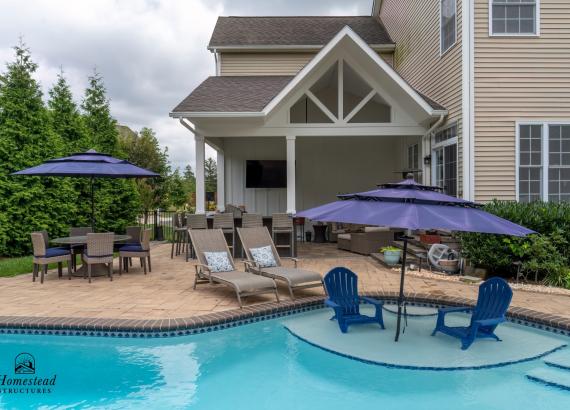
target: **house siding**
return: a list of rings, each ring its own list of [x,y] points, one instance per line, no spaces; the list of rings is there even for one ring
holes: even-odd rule
[[[317,53],[260,53],[231,53],[227,52],[220,54],[220,74],[224,76],[257,75],[296,75]],[[393,62],[392,53],[379,53],[391,66]]]
[[[457,122],[458,144],[458,194],[462,196],[462,61],[461,49],[462,29],[462,18],[461,0],[457,0],[457,35],[456,42],[444,55],[440,56],[440,0],[414,1],[406,2],[399,0],[383,0],[380,16],[391,37],[396,43],[393,66],[399,74],[418,90],[446,107],[449,112],[447,119],[442,128]]]
[[[516,140],[515,131],[517,119],[537,119],[570,120],[570,2],[566,0],[541,0],[540,37],[489,37],[489,0],[475,0],[474,13],[475,43],[474,66],[475,90],[475,128],[474,132],[475,156],[475,200],[487,201],[493,198],[508,200],[516,200]]]

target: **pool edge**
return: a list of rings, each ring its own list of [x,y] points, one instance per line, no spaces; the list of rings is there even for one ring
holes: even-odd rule
[[[315,296],[294,300],[260,304],[237,309],[186,318],[152,319],[114,319],[51,317],[0,316],[0,334],[34,334],[124,337],[169,337],[203,333],[308,311],[323,308],[324,296]],[[563,335],[570,336],[570,319],[560,316],[518,307],[510,307],[506,318],[511,322]],[[411,293],[406,296],[410,305],[434,307],[453,306],[473,306],[476,302],[469,299],[436,295]],[[364,292],[363,296],[380,298],[386,301],[396,301],[398,295],[394,292],[378,292]]]

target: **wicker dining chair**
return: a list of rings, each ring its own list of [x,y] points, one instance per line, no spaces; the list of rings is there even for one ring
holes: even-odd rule
[[[148,261],[148,271],[151,272],[150,239],[152,231],[151,229],[144,229],[141,234],[141,242],[137,245],[126,245],[122,247],[119,252],[119,274],[122,275],[123,264],[127,273],[128,271],[128,264],[124,262],[128,259],[135,258],[139,258],[145,274],[147,274],[147,259]]]
[[[193,245],[192,247],[191,238],[188,232],[192,229],[208,229],[207,218],[205,214],[186,214],[187,228],[188,229],[187,234],[186,263],[190,258],[195,259],[195,251]]]
[[[221,229],[227,241],[227,236],[231,234],[231,242],[228,243],[228,246],[231,250],[233,258],[235,255],[235,250],[236,234],[234,221],[234,217],[233,213],[221,213],[217,214],[214,214],[213,225],[213,229]]]
[[[75,273],[77,270],[77,266],[76,255],[80,255],[84,252],[85,246],[84,244],[70,244],[70,248],[72,259],[72,268]],[[92,233],[92,227],[71,227],[69,231],[70,237],[81,236],[85,236],[89,233]]]
[[[62,274],[62,263],[66,261],[67,262],[68,274],[69,279],[71,279],[71,251],[63,248],[48,248],[46,242],[46,237],[43,232],[33,232],[31,235],[33,251],[33,275],[32,280],[35,282],[40,266],[41,268],[41,274],[40,283],[44,283],[44,277],[47,273],[49,263],[58,263],[58,277],[61,278]]]
[[[108,274],[111,281],[113,280],[112,274],[113,264],[113,253],[114,233],[110,232],[111,233],[87,233],[87,242],[85,251],[82,256],[84,264],[87,264],[87,275],[90,283],[91,283],[92,271],[92,264],[107,264]]]
[[[294,254],[294,229],[292,219],[288,214],[284,213],[277,213],[272,215],[272,239],[275,244],[276,248],[289,248],[291,258]],[[278,244],[277,237],[280,234],[287,234],[289,237],[289,244]]]

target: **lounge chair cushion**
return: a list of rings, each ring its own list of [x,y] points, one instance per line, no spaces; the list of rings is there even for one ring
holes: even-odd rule
[[[295,268],[281,267],[270,267],[262,269],[263,273],[269,276],[286,280],[290,282],[294,286],[306,283],[313,282],[321,282],[322,280],[321,276],[319,273],[302,269]]]
[[[233,271],[229,272],[220,272],[212,273],[211,275],[214,280],[230,283],[240,292],[256,291],[263,288],[274,289],[276,286],[274,280],[263,276],[240,271]]]
[[[207,263],[211,270],[211,272],[227,272],[234,271],[234,268],[231,263],[228,257],[227,252],[204,252],[204,256],[206,259]]]
[[[266,267],[276,267],[277,265],[271,246],[262,246],[264,247],[253,248],[249,249],[254,260],[258,266],[263,268]]]

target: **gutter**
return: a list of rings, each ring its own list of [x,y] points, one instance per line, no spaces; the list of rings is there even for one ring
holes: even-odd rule
[[[267,52],[271,51],[276,52],[292,52],[309,51],[318,52],[326,45],[229,45],[227,46],[208,46],[207,48],[211,53],[230,52]],[[368,44],[374,51],[381,52],[393,52],[397,46],[393,44]]]

